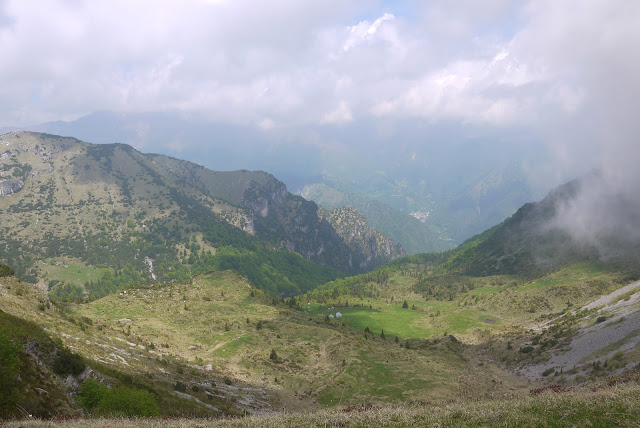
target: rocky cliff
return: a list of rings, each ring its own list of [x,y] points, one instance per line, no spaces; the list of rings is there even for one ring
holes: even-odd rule
[[[401,246],[373,228],[369,226],[364,216],[356,210],[348,206],[325,212],[326,218],[333,226],[338,233],[352,250],[360,255],[359,264],[360,269],[365,269],[374,266],[378,266],[396,258],[405,256],[406,252]]]

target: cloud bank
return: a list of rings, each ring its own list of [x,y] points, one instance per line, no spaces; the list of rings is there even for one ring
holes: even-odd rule
[[[302,135],[323,135],[314,130],[375,122],[390,142],[398,143],[394,123],[410,123],[475,125],[494,129],[496,133],[517,127],[545,142],[554,155],[547,165],[530,166],[532,178],[542,188],[595,167],[604,172],[614,189],[622,186],[633,199],[640,182],[638,175],[640,121],[636,117],[640,87],[640,2],[607,0],[463,1],[323,1],[277,0],[266,2],[243,0],[145,0],[135,1],[43,0],[35,3],[16,0],[0,0],[0,100],[0,125],[28,125],[53,120],[69,120],[97,111],[129,112],[176,111],[217,122],[249,127],[287,141]],[[171,146],[184,151],[185,141],[174,141]],[[312,140],[319,147],[333,142]],[[348,146],[353,142],[340,140],[337,146]],[[422,129],[417,128],[407,131],[419,135]]]
[[[385,6],[373,1],[341,2],[313,2],[282,0],[262,4],[246,0],[224,1],[41,1],[38,6],[15,0],[0,2],[0,46],[4,66],[0,69],[3,125],[30,124],[45,120],[72,118],[98,110],[130,111],[173,110],[195,112],[217,120],[266,127],[348,122],[368,117],[420,117],[432,121],[447,119],[496,125],[522,123],[540,127],[543,121],[567,120],[587,114],[604,114],[616,121],[628,115],[630,92],[637,91],[639,30],[636,24],[640,12],[635,2],[583,1],[558,2],[546,0],[527,3],[496,0],[482,3],[408,2]]]

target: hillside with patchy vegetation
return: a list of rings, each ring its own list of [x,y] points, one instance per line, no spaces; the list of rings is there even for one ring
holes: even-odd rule
[[[25,211],[25,230],[34,233],[28,216],[37,213],[35,223],[61,243],[52,215],[70,223],[88,250],[92,241],[104,246],[102,265],[92,265],[94,255],[56,256],[37,262],[31,270],[46,279],[35,284],[14,277],[11,266],[1,266],[0,303],[2,354],[0,359],[7,399],[1,418],[82,414],[90,417],[145,416],[216,418],[246,416],[240,423],[263,425],[283,423],[316,424],[319,419],[344,425],[391,420],[409,425],[448,423],[488,424],[492,421],[515,423],[513,408],[538,421],[549,420],[537,413],[541,405],[545,414],[561,411],[546,394],[559,394],[577,423],[589,419],[625,425],[630,419],[640,354],[640,275],[637,246],[633,236],[622,236],[607,228],[603,245],[589,245],[557,226],[558,214],[588,181],[568,183],[537,203],[528,204],[502,223],[445,253],[428,253],[402,257],[366,273],[348,277],[283,248],[278,239],[303,239],[305,223],[316,241],[322,223],[328,225],[347,250],[370,248],[361,254],[373,265],[381,247],[399,255],[401,250],[369,227],[361,214],[350,208],[321,212],[315,221],[302,215],[309,203],[291,196],[265,173],[216,173],[157,156],[150,156],[184,190],[172,193],[173,185],[146,183],[140,189],[154,189],[154,198],[125,203],[120,192],[113,193],[111,206],[87,200],[68,213],[56,205]],[[593,412],[579,411],[588,403],[611,396],[613,390],[621,393],[609,403],[621,410],[613,417],[597,406]],[[142,267],[132,263],[112,270],[105,266],[115,259],[118,242],[132,261],[145,256]],[[23,249],[45,244],[23,230],[9,228],[6,236],[24,243]],[[43,253],[17,252],[8,247],[4,260],[34,260]],[[20,206],[33,203],[23,189],[8,196]],[[452,406],[461,410],[424,419],[426,413]],[[98,217],[96,233],[90,208],[101,206],[107,211]],[[613,197],[610,204],[623,213],[630,206]],[[163,264],[163,254],[175,254],[174,264]],[[163,281],[138,279],[151,274],[164,276]],[[126,159],[126,149],[106,147]],[[71,245],[55,250],[45,247],[41,251],[74,251]],[[134,216],[125,221],[108,209]],[[147,216],[137,220],[135,214],[142,206]],[[89,277],[77,290],[68,285]],[[2,212],[15,217],[15,204]],[[69,198],[75,197],[71,187],[62,187]],[[626,383],[619,390],[606,382]],[[212,174],[224,177],[219,182],[208,178]],[[173,197],[161,200],[165,188]],[[402,417],[389,405],[400,406]],[[489,410],[499,416],[487,419]],[[51,283],[54,274],[61,284]]]
[[[93,145],[73,139],[29,132],[14,132],[0,136],[0,182],[5,190],[0,198],[0,255],[24,281],[42,281],[61,298],[99,297],[127,286],[146,285],[157,282],[186,281],[192,274],[234,268],[258,286],[275,294],[293,295],[345,274],[367,271],[398,254],[381,252],[374,260],[369,255],[371,248],[348,244],[319,213],[316,204],[289,193],[283,184],[267,173],[246,171],[214,172],[192,163],[157,155],[146,155],[122,144]]]

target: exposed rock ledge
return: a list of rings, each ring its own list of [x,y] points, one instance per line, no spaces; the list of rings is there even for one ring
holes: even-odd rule
[[[8,180],[0,181],[0,196],[7,196],[19,192],[24,186],[23,180],[19,179],[15,179],[13,180]]]

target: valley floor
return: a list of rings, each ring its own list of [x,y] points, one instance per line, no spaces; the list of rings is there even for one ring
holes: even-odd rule
[[[122,385],[146,389],[158,396],[159,414],[172,419],[81,419],[63,422],[70,427],[127,425],[192,427],[206,426],[565,426],[549,422],[570,420],[575,426],[591,418],[602,422],[599,426],[637,426],[640,397],[638,366],[640,347],[640,284],[596,264],[576,265],[530,282],[506,276],[480,277],[432,277],[428,290],[460,288],[451,298],[426,295],[409,268],[377,283],[366,277],[354,285],[362,294],[341,294],[340,281],[285,302],[255,288],[236,272],[222,271],[194,278],[189,284],[165,284],[143,289],[128,289],[85,304],[50,303],[44,291],[13,278],[4,278],[0,287],[0,309],[37,326],[86,359],[90,370],[81,376],[54,376],[72,401],[89,376],[111,387]],[[612,389],[605,382],[626,371],[632,381]],[[563,394],[530,395],[530,391],[552,386]],[[21,426],[54,426],[54,421],[20,421]],[[232,418],[246,415],[239,419],[180,419],[186,416]],[[36,383],[23,386],[30,390],[43,387]]]

